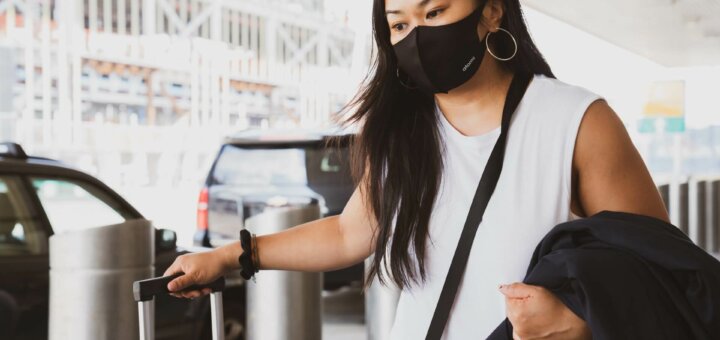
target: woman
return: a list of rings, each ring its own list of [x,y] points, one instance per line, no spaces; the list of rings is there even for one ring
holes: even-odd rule
[[[517,338],[580,339],[591,337],[586,324],[545,288],[521,284],[536,243],[557,223],[607,210],[630,212],[669,220],[651,177],[618,117],[603,99],[590,91],[557,80],[529,36],[518,0],[375,0],[373,12],[374,37],[378,48],[372,76],[355,101],[356,111],[345,122],[363,123],[354,145],[354,171],[358,186],[341,215],[306,223],[279,233],[256,237],[261,269],[325,271],[351,266],[375,254],[366,285],[374,274],[385,284],[387,276],[402,290],[391,339],[417,339],[424,338],[478,182],[498,135],[506,94],[515,75],[531,72],[533,76],[510,124],[502,172],[474,240],[466,270],[444,333],[446,339],[485,338],[508,315]],[[208,292],[178,292],[190,284],[207,282],[236,267],[242,250],[238,242],[201,254],[183,255],[165,273],[186,273],[168,286],[176,295],[191,298]]]

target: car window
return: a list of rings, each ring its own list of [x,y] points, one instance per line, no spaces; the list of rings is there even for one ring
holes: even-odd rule
[[[298,148],[278,149],[252,148],[247,149],[227,144],[223,149],[216,163],[212,177],[215,184],[258,186],[264,186],[279,185],[283,186],[307,184],[305,149]]]
[[[319,147],[275,149],[267,148],[245,148],[233,145],[226,145],[219,156],[212,175],[213,184],[251,186],[330,185],[350,185],[349,161],[346,148],[327,148]]]
[[[351,179],[349,157],[347,148],[317,148],[307,150],[306,156],[308,183],[312,186],[326,185],[337,186],[352,186]]]
[[[0,257],[33,254],[41,254],[46,252],[46,239],[47,235],[41,227],[39,216],[30,209],[29,198],[22,183],[18,177],[0,177]]]
[[[77,181],[52,178],[32,178],[31,180],[55,234],[59,233],[121,223],[126,221],[116,203],[105,193],[92,185]]]

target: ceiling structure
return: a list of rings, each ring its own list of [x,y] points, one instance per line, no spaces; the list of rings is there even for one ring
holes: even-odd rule
[[[522,0],[523,5],[528,6],[535,10],[570,24],[610,42],[665,66],[675,67],[698,66],[720,66],[720,0],[602,0],[596,1],[558,0]]]

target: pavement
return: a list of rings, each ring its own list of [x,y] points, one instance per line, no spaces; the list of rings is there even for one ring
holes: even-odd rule
[[[323,340],[368,340],[365,322],[364,309],[364,298],[360,286],[352,286],[350,287],[345,287],[332,291],[323,291],[322,295],[323,307]]]

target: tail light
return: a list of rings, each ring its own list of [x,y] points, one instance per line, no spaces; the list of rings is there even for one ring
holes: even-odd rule
[[[198,200],[197,213],[197,230],[208,230],[208,201],[209,197],[208,192],[208,188],[204,187],[200,192]]]

